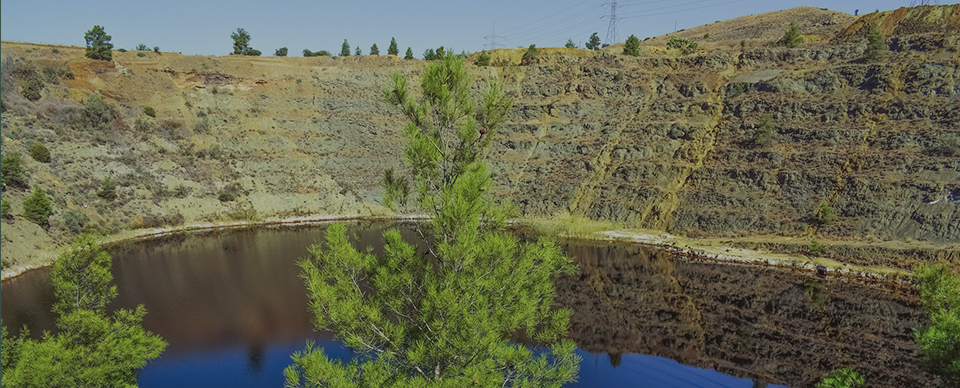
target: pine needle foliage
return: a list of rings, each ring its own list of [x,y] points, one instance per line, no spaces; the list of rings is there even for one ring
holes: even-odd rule
[[[299,263],[317,328],[333,329],[337,338],[357,353],[354,359],[346,362],[333,359],[312,344],[293,356],[294,363],[284,371],[288,387],[409,387],[520,386],[557,387],[576,379],[579,362],[574,343],[566,339],[571,311],[552,309],[555,293],[553,280],[561,274],[573,274],[577,269],[552,240],[544,239],[528,244],[505,231],[505,213],[485,193],[492,182],[481,157],[513,103],[494,82],[476,99],[462,58],[448,54],[425,69],[421,81],[422,97],[414,98],[403,75],[393,75],[393,85],[383,93],[388,102],[400,108],[409,121],[404,130],[407,141],[404,158],[410,170],[417,204],[432,220],[417,226],[426,244],[426,253],[402,240],[399,230],[384,232],[384,253],[380,256],[353,247],[342,223],[329,227],[324,243],[310,247],[310,256]],[[536,346],[510,342],[509,337],[520,332]]]
[[[888,50],[888,43],[886,38],[882,33],[878,26],[873,26],[869,32],[868,37],[868,43],[863,55],[863,59],[865,62],[872,63],[880,61],[885,55]]]
[[[865,378],[857,371],[851,368],[842,368],[833,371],[824,376],[822,380],[816,384],[815,388],[860,388],[865,387]]]
[[[782,39],[782,43],[789,48],[796,48],[800,46],[803,41],[803,36],[798,25],[795,21],[791,22]]]
[[[116,295],[116,286],[111,286],[110,257],[100,249],[92,235],[78,236],[68,251],[60,255],[51,273],[51,278],[58,301],[53,310],[61,314],[56,324],[61,332],[53,336],[46,332],[42,340],[31,339],[27,330],[14,337],[9,337],[6,328],[2,327],[2,386],[14,387],[125,387],[136,386],[137,372],[147,361],[158,357],[167,345],[160,337],[144,330],[141,324],[146,311],[142,305],[133,310],[121,309],[108,316],[105,311],[107,305]]]
[[[391,55],[398,56],[399,52],[397,44],[395,37],[392,37],[390,43],[388,47],[388,55]]]
[[[915,332],[916,341],[919,349],[926,359],[926,365],[930,371],[940,376],[944,386],[960,386],[960,276],[943,264],[921,265],[914,271],[914,277],[920,285],[921,298],[924,308],[929,314],[931,322],[929,326]]]
[[[634,35],[630,35],[627,39],[624,46],[623,51],[624,54],[634,56],[640,56],[640,42],[638,38]]]
[[[113,46],[110,42],[111,36],[106,34],[102,26],[96,25],[93,28],[85,33],[84,38],[86,43],[85,56],[92,59],[109,61],[112,60],[112,50]]]

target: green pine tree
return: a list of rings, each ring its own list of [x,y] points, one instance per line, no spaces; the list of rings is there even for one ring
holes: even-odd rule
[[[418,226],[429,252],[422,255],[416,246],[403,241],[397,229],[384,233],[384,254],[379,256],[353,247],[342,223],[328,228],[324,245],[311,246],[309,258],[299,262],[317,327],[335,330],[335,336],[359,355],[347,363],[328,357],[323,350],[308,344],[305,350],[294,355],[294,364],[284,370],[288,387],[447,386],[518,386],[557,387],[576,379],[579,357],[574,354],[575,345],[566,338],[571,311],[554,309],[554,279],[562,273],[570,274],[577,270],[554,242],[544,238],[529,244],[505,231],[506,215],[486,193],[492,183],[486,165],[480,160],[512,104],[499,84],[493,84],[475,101],[462,57],[449,54],[425,68],[421,81],[422,97],[414,98],[403,75],[394,74],[392,86],[384,92],[387,101],[400,108],[409,121],[403,132],[407,139],[405,158],[411,171],[417,205],[432,216],[431,221]],[[521,331],[548,350],[538,353],[533,346],[510,342],[504,335]]]
[[[640,41],[636,36],[631,34],[627,39],[624,46],[623,51],[624,54],[634,56],[640,56]]]
[[[877,62],[883,58],[888,50],[888,43],[886,38],[881,31],[878,26],[873,26],[867,35],[868,43],[863,55],[863,61],[870,63]]]
[[[340,55],[345,57],[351,55],[350,50],[350,46],[348,43],[347,39],[345,39],[342,45]]]
[[[789,48],[798,48],[803,41],[803,36],[797,23],[794,21],[791,22],[782,39],[784,45]]]
[[[531,44],[523,55],[521,59],[521,65],[525,65],[523,66],[534,64],[537,60],[539,55],[538,50],[534,44]]]
[[[92,59],[103,60],[112,61],[112,50],[113,46],[110,42],[111,36],[106,34],[102,26],[96,25],[93,28],[85,33],[84,37],[86,44],[85,56]]]
[[[940,376],[945,386],[960,386],[960,275],[943,264],[922,265],[915,269],[914,276],[920,286],[922,304],[930,317],[930,326],[914,332],[917,346],[925,358],[927,369]]]
[[[44,191],[38,187],[36,187],[33,193],[23,201],[23,216],[27,219],[39,225],[44,226],[48,225],[48,219],[52,210],[51,201]]]
[[[399,53],[397,44],[396,39],[392,37],[391,40],[390,44],[388,48],[388,55],[391,55],[398,56]]]
[[[146,311],[142,305],[133,310],[121,309],[107,317],[105,307],[116,294],[116,286],[111,286],[110,257],[100,249],[93,236],[85,235],[77,238],[68,249],[57,259],[51,272],[54,293],[58,299],[54,310],[60,314],[57,325],[61,332],[55,335],[46,334],[42,340],[31,339],[25,330],[15,337],[8,336],[7,328],[2,327],[2,362],[0,366],[3,387],[127,387],[136,385],[138,370],[161,353],[167,345],[161,338],[143,329],[141,324]]]
[[[380,56],[379,55],[379,50],[378,46],[375,43],[371,46],[370,51],[370,55]]]
[[[589,38],[588,43],[585,45],[587,49],[594,50],[599,50],[601,47],[601,41],[597,33],[595,31]]]
[[[237,55],[241,55],[249,51],[249,41],[251,40],[251,36],[249,34],[246,30],[242,28],[238,28],[236,32],[232,33],[231,36],[234,42],[233,47],[233,54]]]
[[[411,47],[408,47],[408,48],[405,53],[404,59],[409,60],[410,60],[414,59],[414,55]]]
[[[568,39],[568,40],[565,45],[565,48],[576,48],[576,44],[574,43],[572,39]]]

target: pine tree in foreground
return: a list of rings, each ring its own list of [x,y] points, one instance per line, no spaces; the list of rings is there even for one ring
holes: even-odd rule
[[[346,362],[333,359],[310,342],[304,351],[295,354],[285,373],[288,387],[408,387],[524,386],[557,387],[576,379],[579,362],[574,343],[566,339],[571,311],[552,308],[555,295],[553,280],[561,274],[573,274],[577,269],[553,241],[543,238],[531,244],[505,231],[505,213],[485,194],[492,182],[481,157],[513,103],[495,82],[475,101],[462,58],[448,54],[425,69],[421,81],[422,97],[413,97],[403,76],[394,74],[392,86],[384,92],[387,101],[400,108],[409,121],[403,132],[407,140],[405,159],[411,171],[418,207],[432,216],[431,221],[417,226],[429,251],[425,254],[404,240],[396,229],[384,233],[384,253],[379,256],[353,247],[342,223],[328,228],[324,244],[310,247],[310,256],[300,263],[317,329],[328,328],[357,355]],[[522,331],[529,340],[528,344],[510,342],[508,336]],[[405,190],[387,187],[388,196],[402,194]],[[405,185],[405,181],[392,176],[388,185]],[[384,202],[399,203],[400,197]]]
[[[57,324],[60,332],[55,335],[45,335],[42,340],[31,339],[26,330],[14,337],[9,337],[6,327],[2,327],[2,387],[128,387],[136,384],[138,372],[148,361],[157,357],[168,346],[160,337],[143,329],[141,324],[146,311],[142,305],[133,310],[121,309],[108,316],[105,308],[117,294],[116,286],[112,286],[111,259],[97,244],[94,236],[82,235],[56,261],[51,272],[51,280],[57,300],[53,310],[60,314]]]

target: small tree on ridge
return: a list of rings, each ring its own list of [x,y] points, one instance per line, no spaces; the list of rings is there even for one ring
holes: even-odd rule
[[[623,49],[623,53],[627,55],[636,56],[640,56],[640,45],[639,47],[640,41],[636,36],[631,34],[626,41]]]
[[[251,40],[251,36],[249,34],[246,30],[242,28],[238,28],[235,32],[230,35],[234,42],[233,45],[233,54],[238,55],[242,55],[245,51],[249,49],[249,41]]]
[[[397,44],[396,39],[392,37],[391,40],[390,44],[388,48],[388,55],[393,55],[398,56],[399,53]]]
[[[112,50],[113,46],[110,42],[111,36],[106,34],[102,26],[96,25],[93,28],[85,33],[84,37],[86,44],[85,56],[92,59],[112,61]]]

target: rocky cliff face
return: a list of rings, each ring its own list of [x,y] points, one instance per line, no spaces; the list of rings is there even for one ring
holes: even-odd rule
[[[796,50],[745,44],[743,50],[705,44],[699,53],[685,55],[647,45],[640,57],[625,56],[614,50],[544,49],[535,65],[518,66],[519,50],[493,52],[495,66],[470,70],[481,80],[502,79],[516,106],[489,155],[496,184],[492,192],[517,204],[524,216],[566,213],[691,236],[789,236],[853,242],[899,241],[946,253],[946,260],[960,261],[955,243],[960,242],[960,51],[956,30],[928,32],[924,35],[894,36],[884,61],[874,64],[862,63],[863,40],[813,44]],[[29,186],[47,189],[55,203],[50,228],[43,229],[16,216],[3,227],[3,252],[26,261],[49,259],[32,246],[33,236],[61,243],[79,231],[151,227],[172,224],[327,214],[350,215],[384,214],[378,184],[383,169],[400,166],[403,118],[379,96],[395,71],[416,79],[425,63],[392,57],[306,58],[188,57],[172,53],[114,53],[114,63],[84,59],[82,48],[3,42],[3,153],[23,153]],[[82,103],[99,93],[114,109],[102,127],[91,129]],[[30,66],[43,81],[39,100],[29,101],[21,92]],[[46,144],[54,157],[49,164],[33,161],[26,149],[36,139]],[[98,198],[97,189],[108,176],[119,183],[117,200]],[[26,188],[8,187],[3,194],[18,215]],[[142,114],[144,106],[155,107],[156,118]],[[820,222],[829,210],[837,220]],[[65,65],[72,75],[53,73]]]
[[[955,197],[960,191],[960,156],[940,149],[942,143],[952,143],[960,130],[960,69],[956,52],[891,54],[900,57],[881,64],[859,64],[860,46],[813,49],[762,49],[737,55],[722,53],[680,58],[633,58],[611,55],[577,60],[560,55],[554,63],[526,68],[514,78],[519,103],[514,124],[508,128],[494,160],[503,172],[502,183],[526,212],[570,212],[645,228],[715,235],[774,234],[801,235],[809,232],[840,238],[912,239],[945,242],[960,241],[960,207]],[[773,125],[766,145],[759,145],[754,139],[766,114]],[[819,222],[820,207],[833,208],[839,219],[826,225]]]

